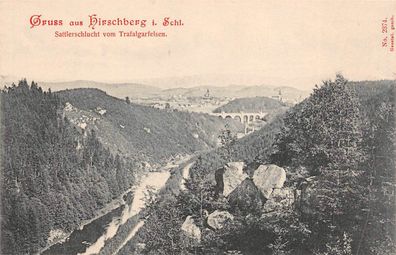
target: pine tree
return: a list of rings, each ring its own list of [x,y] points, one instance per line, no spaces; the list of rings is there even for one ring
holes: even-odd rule
[[[361,163],[365,161],[365,153],[362,146],[362,128],[358,102],[351,90],[347,85],[347,80],[339,74],[335,80],[324,81],[322,87],[316,87],[312,95],[287,114],[284,120],[285,126],[278,137],[275,145],[277,151],[272,157],[273,161],[284,166],[289,166],[292,171],[298,167],[303,167],[307,169],[310,175],[318,176],[311,185],[315,197],[310,206],[313,213],[307,219],[313,231],[311,243],[325,243],[332,238],[341,239],[344,233],[351,235],[357,231],[357,219],[361,219],[363,214],[362,210],[368,201],[365,196],[367,192]],[[322,245],[319,249],[325,249]]]
[[[67,119],[62,117],[63,105],[57,93],[45,92],[33,81],[29,87],[26,78],[17,84],[0,91],[0,109],[4,116],[0,124],[0,131],[4,136],[0,147],[1,155],[1,193],[8,195],[1,197],[2,232],[0,250],[0,254],[35,254],[39,248],[46,246],[50,230],[56,230],[71,231],[83,220],[93,216],[94,212],[99,209],[113,197],[117,196],[131,186],[133,179],[133,173],[126,169],[125,161],[118,156],[115,163],[112,154],[104,149],[95,132],[88,132],[88,137],[83,137]],[[82,148],[77,151],[76,146],[76,140],[82,141]],[[117,186],[110,190],[109,186]]]
[[[227,124],[223,130],[222,129],[218,137],[219,138],[221,147],[219,151],[220,156],[223,161],[228,162],[232,157],[232,147],[235,143],[237,139],[236,135],[235,134],[234,135]]]
[[[360,122],[358,103],[352,92],[346,87],[347,81],[345,78],[338,74],[335,81],[324,81],[321,87],[316,87],[312,95],[289,112],[284,119],[285,126],[278,137],[275,145],[277,150],[273,155],[272,160],[279,165],[302,166],[307,168],[311,174],[317,175],[326,167],[332,165],[332,167],[347,167],[356,168],[359,162],[363,161],[363,154],[360,149],[360,145],[362,140],[362,133]]]

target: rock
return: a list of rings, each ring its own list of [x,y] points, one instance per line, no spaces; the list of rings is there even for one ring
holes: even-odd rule
[[[223,181],[224,186],[223,193],[224,196],[228,196],[238,185],[248,177],[248,175],[243,172],[244,164],[244,162],[231,162],[227,164],[224,166]]]
[[[79,123],[78,126],[82,129],[84,130],[87,126],[87,123],[86,123],[82,122],[84,123]]]
[[[154,168],[149,164],[151,163],[147,162],[142,162],[141,164],[144,169],[148,171],[149,171]]]
[[[200,242],[201,238],[201,231],[199,227],[195,225],[194,218],[193,220],[192,216],[187,216],[185,221],[184,222],[181,227],[181,229],[185,236],[187,236],[187,237],[197,241]]]
[[[135,246],[135,252],[138,254],[142,254],[146,246],[146,244],[144,243],[137,243]]]
[[[51,230],[50,231],[49,236],[47,240],[48,243],[52,243],[62,239],[66,237],[67,235],[68,234],[63,231],[65,230],[59,229],[53,229]]]
[[[225,225],[226,224],[234,219],[234,216],[228,212],[227,211],[223,211],[215,210],[213,213],[209,214],[208,218],[207,219],[207,224],[214,229],[219,230],[217,229],[222,229]]]
[[[259,189],[262,193],[264,197],[268,199],[270,196],[274,188],[278,188],[278,189],[282,188],[284,183],[286,179],[286,173],[284,169],[275,165],[261,165],[254,173],[253,177],[253,181],[254,183]]]
[[[250,213],[255,212],[260,212],[263,205],[265,201],[265,199],[261,193],[261,192],[256,186],[250,178],[247,178],[229,195],[228,200],[232,210],[234,211],[237,209],[242,212]]]
[[[74,111],[75,109],[71,103],[67,102],[66,101],[64,110],[70,112],[70,111]]]
[[[96,107],[95,111],[101,115],[103,115],[108,111],[105,109],[100,108],[102,107]]]
[[[266,202],[263,208],[263,212],[268,213],[268,212],[277,211],[290,208],[294,203],[295,199],[293,190],[289,188],[285,188],[279,189],[275,188],[270,196],[270,197]]]
[[[240,251],[236,250],[229,250],[224,253],[226,255],[240,255],[244,254]]]

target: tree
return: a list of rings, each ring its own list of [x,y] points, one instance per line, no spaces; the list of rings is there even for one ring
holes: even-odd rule
[[[335,80],[324,81],[321,87],[317,86],[311,96],[287,113],[284,119],[285,126],[277,138],[275,145],[276,150],[272,157],[273,162],[283,166],[287,166],[291,169],[302,167],[308,170],[309,175],[316,175],[317,177],[311,185],[314,198],[309,206],[313,213],[305,219],[313,232],[310,244],[320,243],[319,247],[313,247],[323,251],[327,248],[322,245],[332,238],[336,240],[332,247],[336,247],[339,240],[343,240],[343,235],[351,236],[357,232],[359,219],[363,218],[363,210],[367,202],[367,189],[361,164],[365,159],[365,152],[362,146],[362,128],[358,102],[353,92],[347,85],[347,80],[338,73]]]
[[[228,125],[226,124],[225,128],[222,130],[221,131],[218,137],[219,138],[221,147],[219,151],[220,156],[223,161],[228,162],[232,157],[232,147],[235,143],[237,140],[236,134],[233,134]]]
[[[368,192],[367,196],[369,200],[364,216],[365,220],[359,238],[357,251],[364,251],[368,254],[393,254],[396,252],[395,229],[395,224],[394,217],[396,209],[394,187],[396,188],[395,173],[396,130],[394,112],[395,114],[395,84],[392,86],[382,86],[376,89],[377,94],[368,96],[362,96],[361,102],[361,108],[364,113],[363,119],[364,123],[364,146],[368,155],[365,166],[367,170],[365,174],[368,181]],[[359,92],[367,90],[366,87],[360,88]],[[371,91],[373,86],[367,86]]]
[[[71,231],[83,220],[93,216],[94,212],[100,208],[112,198],[118,196],[129,187],[133,179],[132,167],[127,167],[123,159],[116,157],[118,161],[114,162],[113,155],[104,148],[93,130],[87,136],[81,135],[67,118],[61,116],[64,106],[56,93],[45,92],[33,81],[29,87],[25,78],[16,85],[0,91],[1,100],[0,109],[4,116],[0,124],[0,131],[5,134],[0,147],[1,163],[1,193],[8,195],[1,197],[2,232],[0,250],[0,254],[33,254],[46,245],[51,230]],[[76,150],[76,141],[81,141],[82,147]],[[116,185],[118,186],[110,190],[110,187]]]
[[[284,119],[285,125],[278,137],[275,145],[276,151],[272,157],[272,160],[279,165],[287,166],[303,166],[307,168],[311,174],[317,175],[325,168],[330,165],[334,167],[349,167],[355,169],[362,160],[364,155],[360,149],[362,138],[362,134],[358,103],[351,90],[346,87],[347,81],[342,75],[338,74],[335,81],[324,81],[321,87],[316,86],[312,95],[287,113]]]
[[[180,228],[183,222],[184,218],[181,213],[180,206],[175,198],[172,198],[165,201],[155,201],[153,192],[148,192],[148,196],[146,197],[146,201],[149,202],[146,207],[144,218],[146,223],[144,228],[139,233],[139,237],[143,239],[145,244],[144,253],[147,254],[187,254],[180,233]]]

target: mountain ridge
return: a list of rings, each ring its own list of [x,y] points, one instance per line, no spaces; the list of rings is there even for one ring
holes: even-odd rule
[[[113,151],[141,161],[146,161],[150,163],[161,161],[180,155],[189,154],[199,150],[203,150],[215,147],[217,142],[217,135],[227,122],[235,130],[239,128],[237,122],[229,122],[207,114],[191,113],[168,110],[162,110],[132,103],[112,96],[98,89],[82,88],[56,92],[64,103],[70,105],[65,107],[64,113],[76,126],[82,129],[94,129],[97,133],[99,140]]]
[[[50,89],[53,91],[57,91],[76,88],[98,88],[107,92],[109,94],[121,98],[129,97],[134,98],[144,97],[148,98],[159,97],[167,97],[175,95],[182,95],[188,97],[203,97],[208,88],[212,96],[221,97],[241,97],[264,96],[270,96],[278,94],[279,89],[283,90],[287,94],[298,94],[292,96],[293,99],[307,96],[309,92],[289,86],[276,86],[263,84],[259,85],[245,85],[230,83],[230,85],[222,86],[209,83],[201,85],[192,86],[192,87],[187,84],[175,87],[161,88],[150,83],[130,82],[102,82],[90,80],[75,80],[71,81],[42,81],[38,82],[43,89]],[[2,75],[0,78],[0,82],[4,85],[10,86],[13,82],[17,82],[16,77]]]

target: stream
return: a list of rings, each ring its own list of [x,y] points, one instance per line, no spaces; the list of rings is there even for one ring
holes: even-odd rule
[[[156,193],[162,188],[164,187],[170,175],[170,170],[178,166],[190,158],[187,157],[174,164],[169,164],[155,172],[149,172],[144,175],[138,185],[134,187],[131,191],[124,196],[125,204],[123,204],[104,215],[73,231],[68,238],[62,242],[56,243],[41,253],[43,255],[73,255],[77,254],[82,255],[87,255],[98,254],[104,246],[106,242],[115,236],[119,227],[126,223],[131,218],[135,216],[145,208],[144,198],[148,190],[151,190]],[[132,231],[129,234],[127,238],[118,249],[117,251],[123,247],[137,232],[144,223],[143,221],[139,221]]]

